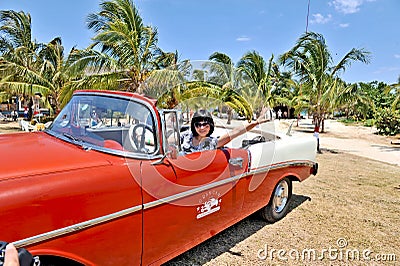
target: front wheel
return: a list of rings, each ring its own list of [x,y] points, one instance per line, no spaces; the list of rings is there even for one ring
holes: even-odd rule
[[[261,209],[260,213],[261,213],[262,218],[268,222],[273,223],[283,218],[287,213],[289,209],[289,204],[292,194],[292,183],[290,179],[286,177],[278,182],[274,189],[273,193],[267,206]]]

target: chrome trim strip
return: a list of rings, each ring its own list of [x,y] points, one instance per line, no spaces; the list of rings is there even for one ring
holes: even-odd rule
[[[13,243],[17,248],[25,246],[30,245],[57,237],[73,232],[82,230],[107,221],[116,219],[142,210],[142,205],[133,207],[120,211],[107,215],[76,224],[55,230],[34,236],[13,242]]]
[[[169,203],[177,200],[183,198],[193,195],[197,193],[205,191],[210,189],[216,187],[242,179],[243,177],[248,175],[248,173],[244,173],[239,175],[212,183],[199,187],[186,191],[173,195],[169,196],[165,198],[143,204],[144,210],[158,206],[165,203]]]
[[[275,164],[262,167],[253,169],[249,171],[249,174],[256,174],[261,173],[266,171],[279,169],[291,166],[293,167],[300,166],[306,166],[313,167],[315,163],[315,162],[307,160],[301,160],[297,161],[291,161],[280,163]]]
[[[107,215],[96,218],[83,222],[34,236],[13,242],[13,243],[17,248],[30,245],[47,240],[67,234],[78,231],[112,220],[143,210],[149,209],[163,204],[172,202],[195,194],[201,192],[223,185],[237,181],[248,176],[282,168],[290,166],[308,166],[312,167],[316,162],[308,161],[291,161],[267,166],[247,172],[222,180],[199,187],[160,199],[141,205],[136,206],[126,209]]]
[[[201,192],[223,185],[239,180],[248,176],[261,173],[266,172],[270,170],[275,170],[283,168],[290,166],[308,166],[312,167],[315,163],[311,161],[291,161],[289,162],[281,163],[260,168],[261,169],[252,170],[248,172],[243,173],[239,175],[212,183],[186,191],[161,199],[151,202],[143,204],[144,210],[161,205],[161,204],[168,203],[190,196],[195,194]]]

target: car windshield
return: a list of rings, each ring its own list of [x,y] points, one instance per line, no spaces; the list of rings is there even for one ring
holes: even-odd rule
[[[77,144],[87,143],[104,148],[115,150],[121,150],[130,152],[151,153],[156,152],[156,142],[154,118],[149,109],[142,103],[132,101],[126,98],[108,97],[100,95],[82,95],[76,94],[56,118],[49,129],[49,133],[54,133],[65,137]]]

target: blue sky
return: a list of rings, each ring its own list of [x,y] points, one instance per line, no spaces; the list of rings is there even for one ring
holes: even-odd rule
[[[308,0],[136,0],[135,2],[146,25],[152,25],[158,29],[159,37],[159,45],[165,52],[178,51],[181,60],[205,60],[215,51],[226,53],[236,62],[248,51],[255,50],[268,60],[272,54],[276,57],[293,47],[297,39],[305,32]],[[399,20],[400,0],[310,0],[308,31],[314,31],[323,35],[336,63],[353,48],[364,48],[371,53],[371,63],[367,65],[357,62],[351,65],[341,77],[348,82],[359,82],[382,81],[390,84],[397,82],[400,75],[400,25]],[[90,43],[93,33],[86,28],[86,15],[99,11],[99,0],[0,0],[0,10],[11,9],[31,13],[33,37],[40,42],[48,42],[55,37],[61,37],[67,52],[73,47],[84,48]]]

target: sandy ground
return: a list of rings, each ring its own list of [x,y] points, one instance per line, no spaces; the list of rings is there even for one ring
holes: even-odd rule
[[[320,134],[320,144],[321,148],[335,151],[348,153],[400,166],[400,141],[399,137],[390,137],[378,135],[375,127],[353,126],[348,126],[335,120],[327,120],[325,123],[325,132]],[[304,135],[309,134],[313,134],[313,126],[310,120],[304,120],[299,122],[299,127],[296,126],[296,122],[294,122],[292,129],[293,135],[300,134]],[[289,125],[289,121],[281,121],[279,127],[282,128]],[[397,145],[391,143],[399,143]]]
[[[12,122],[4,121],[0,120],[0,134],[5,133],[9,133],[18,132],[20,131],[20,127],[18,122]]]
[[[325,125],[324,132],[320,134],[320,147],[322,151],[327,150],[337,152],[343,152],[400,166],[400,136],[396,137],[391,137],[378,135],[375,127],[353,126],[348,126],[336,120],[326,120]],[[292,124],[290,134],[294,136],[308,136],[313,135],[314,127],[310,119],[301,119],[298,126],[296,120],[275,120],[262,125],[262,129],[286,134],[291,124]],[[231,127],[233,127],[245,122],[233,120]],[[393,142],[398,144],[390,144]]]

